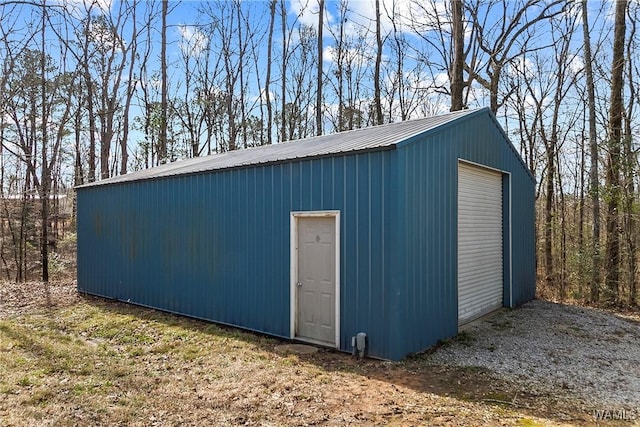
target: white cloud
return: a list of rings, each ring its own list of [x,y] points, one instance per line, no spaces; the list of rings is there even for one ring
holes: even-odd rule
[[[317,29],[318,28],[319,0],[291,0],[290,2],[289,13],[297,16],[300,23],[307,26]],[[327,26],[331,24],[334,20],[333,16],[327,8],[325,2],[325,8],[323,17],[324,25]]]
[[[323,51],[323,53],[322,58],[323,62],[335,62],[336,60],[337,52],[336,54],[336,49],[332,46],[327,46]]]
[[[180,48],[184,54],[191,56],[198,56],[207,48],[209,40],[205,34],[193,26],[187,25],[181,25],[177,27],[180,34]]]
[[[343,53],[344,63],[351,64],[357,67],[365,66],[374,60],[374,54],[372,48],[367,48],[363,49],[345,49]],[[336,63],[337,61],[338,52],[334,46],[328,46],[323,51],[322,57],[324,62],[329,62]]]
[[[89,14],[103,14],[111,10],[114,0],[56,0],[69,14],[77,18],[82,18]]]
[[[572,56],[569,60],[569,68],[572,73],[575,74],[581,73],[585,66],[584,59],[582,56],[576,54]]]
[[[423,28],[427,28],[435,26],[438,20],[448,22],[447,15],[447,10],[445,0],[425,0],[421,1],[411,0],[380,0],[381,29],[385,33],[390,33],[393,29],[393,22],[395,22],[397,30],[401,32],[411,32],[413,27]],[[375,0],[351,0],[349,3],[349,8],[352,12],[352,18],[358,25],[368,27],[375,29],[374,25],[376,16],[375,9]]]
[[[519,56],[507,65],[506,70],[507,74],[514,77],[519,75],[524,76],[528,78],[533,78],[536,68],[535,64],[529,59],[523,56]]]

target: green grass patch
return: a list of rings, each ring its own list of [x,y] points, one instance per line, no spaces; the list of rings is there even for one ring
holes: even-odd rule
[[[401,424],[428,424],[428,418],[412,418],[388,409],[389,401],[404,401],[409,395],[413,403],[408,408],[424,408],[433,406],[433,393],[457,397],[461,404],[482,399],[466,399],[457,390],[467,390],[468,382],[484,376],[483,368],[460,368],[450,374],[454,380],[442,382],[443,392],[426,387],[428,399],[422,402],[422,382],[414,383],[417,375],[404,370],[408,367],[431,369],[418,358],[399,364],[370,361],[356,362],[348,356],[321,351],[312,357],[276,354],[273,350],[278,341],[264,336],[134,306],[88,298],[70,306],[46,309],[0,320],[0,425],[34,425],[51,423],[59,425],[162,425],[203,424],[220,425],[237,424],[242,420],[269,425],[285,425],[291,423],[321,424],[343,414],[347,401],[354,405],[366,400],[368,408],[398,419]],[[375,423],[374,418],[360,419],[363,408],[353,410],[344,423]],[[493,414],[502,414],[503,407],[494,403],[484,407]],[[470,344],[474,337],[464,332],[454,340]],[[395,418],[380,415],[376,420],[382,424]],[[402,371],[407,375],[394,386],[396,375]],[[505,401],[509,396],[495,395],[490,397]],[[384,370],[395,375],[386,377]]]

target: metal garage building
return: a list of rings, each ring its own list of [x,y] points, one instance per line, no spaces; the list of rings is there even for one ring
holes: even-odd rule
[[[459,325],[501,306],[514,307],[535,297],[534,210],[534,179],[488,109],[472,110],[182,161],[82,186],[77,189],[78,231],[78,287],[80,291],[283,337],[351,350],[351,336],[366,332],[368,355],[396,360],[456,334]]]

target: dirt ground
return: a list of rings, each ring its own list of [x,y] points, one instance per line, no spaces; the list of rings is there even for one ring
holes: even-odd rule
[[[426,353],[395,363],[368,359],[362,360],[326,348],[309,355],[283,354],[276,349],[283,341],[121,303],[77,294],[74,282],[51,283],[48,288],[37,282],[25,284],[0,284],[0,425],[349,425],[596,425],[602,423],[624,425],[638,423],[635,409],[585,400],[583,395],[550,382],[547,388],[527,377],[511,376],[499,369],[461,361],[456,354],[466,359],[488,347],[478,332],[467,333]],[[490,349],[490,357],[501,359],[500,349]],[[507,328],[500,327],[495,330],[504,334]],[[474,343],[482,344],[474,354]]]

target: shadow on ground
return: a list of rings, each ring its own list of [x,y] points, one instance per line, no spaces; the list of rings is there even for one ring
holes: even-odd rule
[[[529,390],[527,384],[516,384],[505,380],[486,368],[474,367],[464,367],[432,362],[429,357],[434,348],[423,354],[414,355],[400,362],[390,362],[365,358],[361,360],[349,354],[321,347],[317,353],[295,355],[300,361],[312,364],[327,372],[348,372],[369,379],[385,382],[394,386],[407,388],[422,393],[426,393],[494,406],[516,411],[532,417],[541,417],[561,423],[574,423],[582,425],[593,422],[592,414],[588,413],[586,409],[567,400],[550,394],[541,394]],[[159,322],[168,326],[178,327],[207,334],[219,338],[232,338],[249,343],[258,349],[269,353],[274,357],[290,357],[276,350],[278,346],[292,342],[256,333],[248,332],[234,327],[222,325],[125,303],[83,294],[82,299],[88,303],[108,312]]]

